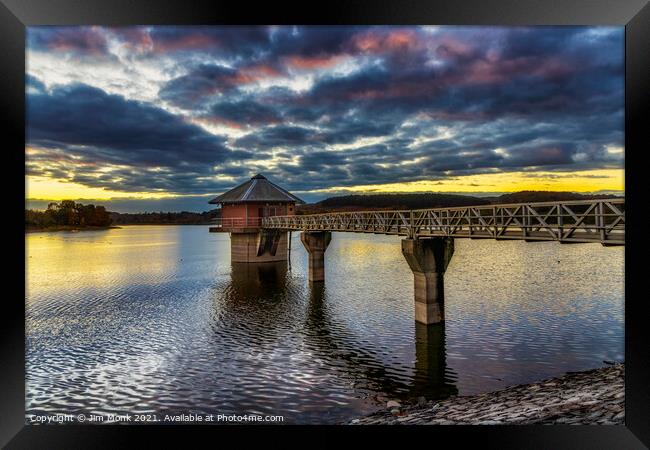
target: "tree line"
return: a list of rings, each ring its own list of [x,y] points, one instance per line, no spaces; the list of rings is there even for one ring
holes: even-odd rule
[[[496,197],[489,198],[493,204],[522,203],[544,202],[559,201],[588,200],[599,199],[611,199],[616,198],[619,196],[608,194],[582,194],[573,192],[559,191],[521,191],[517,192],[505,194]]]
[[[111,212],[110,214],[114,224],[118,225],[137,224],[175,224],[196,225],[209,224],[215,218],[220,217],[221,211],[217,209],[200,213],[184,211],[180,212],[155,212],[133,213],[123,213]]]
[[[25,224],[27,228],[77,227],[105,227],[111,225],[112,221],[109,213],[104,206],[86,205],[69,200],[64,200],[59,203],[54,202],[50,203],[45,211],[33,210],[25,210]]]

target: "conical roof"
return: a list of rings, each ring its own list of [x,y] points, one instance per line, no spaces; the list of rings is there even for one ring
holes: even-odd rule
[[[253,202],[287,202],[303,204],[305,202],[287,191],[271,182],[262,175],[259,173],[246,182],[220,195],[209,201],[210,204],[238,203]]]

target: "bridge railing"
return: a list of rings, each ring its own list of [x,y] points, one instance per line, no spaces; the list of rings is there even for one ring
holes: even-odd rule
[[[265,217],[261,224],[265,228],[274,228],[290,230],[339,231],[402,235],[410,237],[439,236],[478,238],[540,240],[554,240],[564,242],[599,242],[610,245],[623,245],[625,238],[625,199],[605,199],[597,200],[513,204],[393,211],[370,211],[327,213],[307,215]]]

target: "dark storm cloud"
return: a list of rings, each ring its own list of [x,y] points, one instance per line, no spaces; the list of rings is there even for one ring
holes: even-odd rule
[[[27,96],[27,145],[42,149],[55,148],[64,150],[46,151],[28,158],[32,173],[40,166],[42,171],[49,170],[42,160],[52,164],[62,164],[83,163],[74,181],[132,191],[162,188],[175,192],[189,190],[201,183],[191,178],[213,175],[212,167],[234,160],[241,161],[251,158],[251,153],[238,150],[231,150],[224,145],[224,139],[186,122],[180,117],[155,107],[139,102],[127,100],[120,96],[110,95],[99,89],[80,84],[55,88],[50,94],[32,94]],[[102,165],[125,165],[131,168],[122,172],[112,172],[106,176],[96,176]]]
[[[201,65],[188,74],[174,79],[165,85],[159,92],[159,97],[164,100],[184,108],[190,109],[200,104],[205,101],[207,96],[226,91],[231,89],[236,86],[236,79],[239,71],[224,66],[208,65]]]
[[[507,115],[543,115],[572,114],[588,111],[597,113],[608,108],[619,110],[622,105],[622,59],[603,63],[593,54],[594,61],[583,55],[584,64],[577,66],[562,54],[574,56],[573,46],[584,46],[580,39],[583,29],[558,29],[554,27],[546,30],[553,37],[546,37],[538,44],[536,39],[543,31],[517,30],[498,36],[505,50],[491,54],[488,47],[461,45],[453,35],[442,40],[435,53],[446,62],[440,67],[429,67],[422,63],[409,66],[376,65],[344,77],[338,76],[321,78],[309,92],[301,95],[279,94],[275,104],[278,114],[290,120],[313,120],[332,115],[340,119],[346,109],[358,108],[357,115],[369,110],[375,123],[379,113],[390,112],[392,124],[396,124],[411,114],[421,111],[442,119],[459,120],[488,120]],[[235,88],[251,80],[250,68],[230,69],[238,73],[200,66],[187,75],[173,80],[162,90],[163,97],[182,106],[197,99],[207,102],[206,95]],[[405,44],[385,44],[392,35],[406,32],[388,29],[380,32],[373,29],[361,33],[357,53],[367,53],[372,50],[389,62],[396,57],[423,60],[423,46],[406,44],[419,38],[416,33],[410,32],[396,42]],[[354,46],[340,37],[354,41],[353,34],[335,34],[333,43],[322,48],[321,55],[336,51],[354,54]],[[276,57],[287,48],[278,45],[281,51],[272,47],[270,51]],[[610,96],[603,96],[601,92],[609,92]],[[291,34],[286,29],[282,35]],[[526,54],[527,45],[531,54]]]
[[[308,171],[319,171],[328,166],[344,166],[348,162],[346,155],[339,152],[313,151],[304,153],[299,159],[301,167]]]
[[[305,27],[297,26],[295,27],[283,27],[276,29],[272,36],[272,48],[275,54],[284,55],[291,55],[312,56],[337,54],[345,51],[350,40],[356,34],[366,27],[354,26],[313,26]]]
[[[226,56],[234,59],[249,58],[264,50],[270,43],[269,27],[251,26],[192,26],[190,27],[154,27],[148,34],[151,41],[151,50],[155,53],[167,53],[189,51],[218,52],[222,57]]]
[[[623,147],[623,29],[583,27],[441,27],[431,30],[415,27],[318,27],[164,27],[44,29],[30,34],[29,47],[39,51],[69,51],[91,55],[107,53],[106,36],[112,36],[142,58],[164,57],[176,62],[175,77],[163,83],[158,94],[162,107],[183,109],[182,116],[85,86],[59,87],[48,93],[38,79],[29,78],[29,141],[53,155],[62,147],[87,163],[74,174],[81,183],[117,188],[110,174],[100,175],[92,164],[120,164],[134,168],[118,172],[123,190],[150,188],[178,192],[208,192],[222,185],[205,177],[220,175],[242,178],[261,170],[293,190],[444,178],[448,172],[465,174],[521,170],[569,170],[622,167],[622,157],[607,153],[606,146]],[[188,123],[191,118],[202,124],[228,127],[246,134],[222,138]],[[309,82],[294,89],[293,81],[309,74]],[[42,162],[36,154],[29,170],[37,170]],[[153,172],[149,166],[168,167],[168,172]],[[50,163],[51,170],[66,170]]]
[[[115,95],[110,95],[99,89],[80,84],[56,88],[51,94],[37,94],[28,96],[28,143],[37,145],[43,142],[58,143],[69,146],[86,146],[107,150],[118,158],[132,158],[139,163],[173,166],[185,161],[200,163],[208,163],[212,161],[246,157],[242,152],[233,153],[223,145],[223,138],[207,133],[197,126],[184,122],[182,118],[155,107]]]
[[[45,85],[38,79],[32,75],[26,74],[25,78],[26,86],[26,92],[31,93],[44,93],[46,89]]]
[[[317,132],[309,128],[287,125],[280,125],[276,126],[271,126],[247,135],[237,140],[234,144],[240,148],[249,148],[253,149],[266,148],[271,148],[281,146],[299,146],[297,147],[306,146],[315,143]]]
[[[68,53],[83,57],[105,57],[110,55],[105,32],[100,27],[63,27],[42,26],[38,27],[29,27],[27,34],[27,46],[32,49],[42,51],[57,53]]]
[[[562,53],[566,50],[567,46],[572,45],[572,41],[579,33],[578,29],[571,27],[542,27],[538,28],[518,27],[506,31],[505,35],[502,41],[501,51],[503,56],[507,58],[547,56],[553,56]],[[540,31],[546,31],[541,34]]]
[[[314,26],[312,27],[259,27],[239,29],[235,27],[207,32],[191,29],[179,34],[181,30],[174,28],[151,31],[150,35],[159,40],[162,35],[172,35],[172,42],[178,42],[179,48],[183,48],[183,42],[196,41],[198,47],[202,43],[209,44],[217,41],[228,44],[227,48],[215,50],[216,54],[230,63],[228,67],[213,65],[200,64],[190,68],[187,73],[170,81],[161,91],[161,98],[180,107],[190,107],[201,106],[213,95],[233,90],[267,77],[279,77],[294,71],[308,71],[327,67],[336,61],[332,58],[346,54],[349,41],[360,28],[345,26],[334,27]],[[184,46],[191,51],[193,45]]]
[[[223,121],[227,123],[232,123],[250,125],[256,125],[274,123],[279,122],[282,118],[282,114],[274,108],[261,104],[250,99],[237,100],[220,102],[212,105],[207,116],[216,121]]]
[[[573,157],[576,153],[574,145],[564,143],[557,145],[534,146],[517,149],[510,152],[511,157],[503,159],[502,166],[511,166],[515,167],[528,166],[548,166],[569,164],[573,162]]]
[[[88,27],[62,27],[41,26],[28,28],[28,46],[35,50],[63,52],[91,55],[109,54],[108,39],[114,38],[142,54],[152,56],[185,52],[217,52],[232,59],[250,58],[267,47],[271,42],[268,27],[248,26],[201,26],[179,27],[174,26],[156,27]]]

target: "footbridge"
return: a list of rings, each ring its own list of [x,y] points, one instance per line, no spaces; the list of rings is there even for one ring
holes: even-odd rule
[[[432,237],[512,239],[531,241],[558,241],[564,243],[585,243],[596,242],[606,245],[625,245],[625,199],[530,203],[393,211],[369,211],[326,213],[321,214],[265,217],[261,222],[262,228],[301,231],[332,231],[400,235],[412,239]]]
[[[324,281],[325,253],[331,238],[331,232],[346,232],[397,235],[406,237],[402,240],[402,252],[414,275],[415,318],[418,323],[430,324],[444,321],[444,287],[443,276],[454,251],[454,238],[510,240],[522,240],[529,242],[556,241],[563,244],[576,243],[599,243],[606,246],[625,245],[625,199],[602,199],[595,200],[492,205],[414,210],[338,212],[308,215],[275,216],[261,218],[261,234],[273,235],[274,232],[301,231],[301,240],[309,254],[309,281],[314,282]]]

